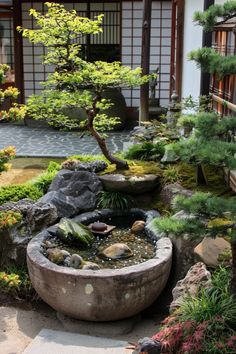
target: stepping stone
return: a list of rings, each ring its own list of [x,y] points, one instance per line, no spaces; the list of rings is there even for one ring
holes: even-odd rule
[[[46,329],[42,329],[25,351],[24,350],[23,354],[52,354],[56,353],[61,354],[125,354],[132,354],[132,350],[125,347],[129,344],[123,341],[118,341],[113,339],[82,335],[68,332],[50,330]]]

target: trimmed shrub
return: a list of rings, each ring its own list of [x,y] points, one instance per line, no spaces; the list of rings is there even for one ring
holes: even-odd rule
[[[160,142],[155,144],[150,142],[144,142],[144,143],[131,146],[125,154],[125,158],[132,159],[136,159],[140,160],[149,161],[153,160],[154,161],[159,160],[163,157],[164,153],[164,143]]]
[[[28,184],[23,184],[21,185],[15,185],[5,186],[0,188],[0,205],[4,204],[4,203],[13,201],[16,202],[22,199],[27,198],[34,200],[36,200],[40,198],[43,194],[36,186]]]

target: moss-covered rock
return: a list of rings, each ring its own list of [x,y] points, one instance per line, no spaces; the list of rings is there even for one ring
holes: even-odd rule
[[[89,247],[94,241],[94,237],[92,233],[88,227],[80,223],[77,223],[71,220],[63,217],[58,225],[57,232],[58,237],[64,242],[70,245],[83,246]]]

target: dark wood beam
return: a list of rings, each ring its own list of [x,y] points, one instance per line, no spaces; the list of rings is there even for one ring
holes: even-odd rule
[[[143,75],[149,74],[150,68],[150,44],[151,22],[151,16],[152,4],[152,0],[143,0],[143,11],[142,34],[142,43],[141,62],[141,66]],[[139,116],[140,121],[144,121],[148,120],[149,116],[149,83],[145,83],[147,84],[142,85],[140,89],[140,118]]]
[[[209,74],[205,72],[201,72],[200,94],[201,95],[209,95],[210,83],[210,74]],[[212,45],[212,32],[207,32],[203,31],[202,43],[202,47],[211,47]],[[213,0],[204,0],[204,11],[208,9],[211,5],[214,5],[215,1]]]
[[[23,62],[23,44],[22,35],[16,30],[17,26],[21,26],[22,25],[21,6],[21,1],[15,0],[13,0],[13,16],[14,38],[14,48],[15,78],[15,85],[20,91],[20,95],[19,99],[20,103],[24,103],[24,93]]]
[[[179,99],[181,99],[182,93],[182,86],[183,64],[183,58],[184,26],[185,2],[185,0],[176,0],[177,10],[177,23],[176,28],[177,32],[176,43],[176,65],[175,86],[175,90],[179,97]],[[176,40],[173,37],[172,40]]]

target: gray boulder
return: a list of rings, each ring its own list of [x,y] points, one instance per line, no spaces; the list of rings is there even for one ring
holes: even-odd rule
[[[24,217],[26,215],[29,209],[33,206],[35,202],[33,200],[26,198],[16,202],[9,202],[5,203],[0,206],[0,211],[5,211],[12,210],[12,211],[21,213]]]
[[[173,300],[170,306],[170,313],[177,309],[181,304],[184,298],[189,295],[196,296],[199,290],[203,287],[209,287],[211,284],[211,276],[210,272],[206,268],[206,264],[199,262],[191,267],[183,280],[178,281],[175,287],[172,292],[173,296]]]
[[[74,159],[71,159],[66,161],[62,164],[62,168],[65,169],[73,171],[86,171],[93,172],[95,173],[100,172],[106,169],[108,165],[107,164],[105,161],[101,161],[99,160],[91,162],[82,162],[78,160]]]
[[[52,204],[48,203],[37,202],[31,206],[32,207],[28,209],[27,214],[27,220],[29,224],[31,231],[37,231],[41,230],[46,227],[54,224],[58,218],[57,208]]]
[[[20,267],[26,265],[26,251],[29,240],[30,242],[31,236],[29,230],[28,231],[27,226],[22,223],[21,224],[12,228],[6,230],[2,230],[0,233],[1,240],[0,245],[0,264],[3,268],[3,266],[13,266]]]
[[[102,190],[102,185],[99,179],[95,173],[84,171],[70,171],[65,169],[58,172],[58,173],[52,182],[49,188],[49,192],[41,198],[40,198],[39,202],[44,203],[49,203],[54,205],[57,209],[58,217],[68,217],[73,216],[77,214],[82,211],[89,211],[95,209],[96,206],[98,193]]]
[[[174,198],[178,195],[182,195],[187,197],[191,197],[194,193],[193,191],[186,189],[183,187],[178,183],[172,183],[174,184],[169,184],[165,185],[161,191],[160,196],[161,201],[165,204],[169,206],[172,206]]]
[[[39,200],[40,203],[49,204],[51,204],[55,206],[57,210],[57,213],[59,218],[64,217],[69,217],[76,214],[76,210],[75,202],[73,197],[66,196],[63,192],[59,191],[51,191],[46,194],[41,198]]]

